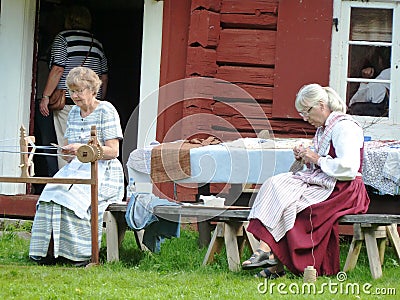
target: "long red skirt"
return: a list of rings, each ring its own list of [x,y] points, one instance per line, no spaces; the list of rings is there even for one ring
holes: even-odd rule
[[[247,230],[253,234],[257,239],[265,241],[271,248],[275,256],[293,273],[298,275],[302,273],[307,266],[314,266],[317,271],[317,275],[332,275],[336,274],[340,271],[338,219],[342,216],[348,214],[356,214],[365,213],[368,209],[370,200],[361,177],[357,177],[354,181],[338,181],[332,193],[327,200],[311,206],[297,214],[296,220],[293,228],[287,232],[285,236],[277,243],[273,237],[263,224],[257,219],[251,219]]]

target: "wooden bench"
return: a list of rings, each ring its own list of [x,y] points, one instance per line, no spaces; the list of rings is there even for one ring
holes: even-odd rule
[[[197,218],[199,222],[207,220],[218,221],[202,265],[212,262],[214,258],[214,254],[220,252],[225,244],[229,269],[233,271],[241,270],[240,259],[245,244],[248,243],[253,252],[257,249],[258,243],[251,234],[246,231],[247,224],[247,219],[250,209],[237,209],[205,208],[200,206],[193,205],[189,206],[156,206],[154,212],[158,216],[164,218],[169,218],[178,216],[185,217],[191,216]],[[388,237],[393,246],[399,259],[400,259],[400,238],[397,230],[397,226],[400,222],[400,215],[368,214],[362,214],[358,215],[346,215],[339,219],[339,224],[352,225],[354,231],[352,240],[343,271],[351,271],[356,265],[363,241],[365,241],[368,258],[372,277],[375,279],[382,276],[382,270],[381,266],[383,262],[386,242]],[[114,261],[119,259],[118,248],[122,240],[126,227],[124,217],[126,210],[126,204],[113,204],[108,207],[105,215],[106,223],[107,245],[107,261]]]
[[[164,218],[170,218],[178,215],[196,217],[198,222],[209,220],[218,221],[217,225],[210,242],[203,264],[213,262],[214,254],[220,252],[224,244],[226,248],[229,269],[233,271],[240,270],[240,259],[244,245],[247,241],[253,251],[257,249],[258,243],[246,230],[249,209],[238,209],[222,210],[218,208],[202,208],[194,206],[156,206],[155,214]],[[376,214],[361,214],[359,215],[346,215],[339,219],[339,224],[348,225],[353,225],[353,237],[343,271],[351,271],[356,265],[363,242],[365,242],[372,278],[378,278],[382,276],[382,265],[384,258],[384,254],[387,238],[391,243],[400,260],[400,241],[397,226],[400,222],[400,215]],[[107,256],[108,261],[119,261],[119,247],[124,237],[127,227],[125,216],[127,205],[123,203],[115,203],[108,207],[104,215],[104,221],[106,234]],[[21,195],[10,197],[0,198],[1,217],[13,219],[33,219],[35,211],[37,196],[33,195]],[[140,240],[140,234],[135,233],[136,243],[144,250]]]
[[[363,241],[365,242],[372,278],[376,279],[382,276],[382,270],[381,266],[384,260],[384,255],[387,239],[388,237],[396,253],[399,260],[400,258],[400,241],[397,226],[400,222],[400,215],[368,214],[362,214],[358,215],[347,215],[338,220],[340,224],[353,224],[353,237],[343,271],[347,272],[353,269],[356,265]]]

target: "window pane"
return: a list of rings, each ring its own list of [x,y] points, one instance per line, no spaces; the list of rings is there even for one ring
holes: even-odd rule
[[[387,42],[392,42],[392,27],[393,11],[390,9],[383,9],[361,8],[352,8],[351,13],[350,38],[351,41],[364,41]]]
[[[350,36],[349,41],[364,41],[362,45],[349,43],[348,64],[347,76],[349,80],[347,84],[347,92],[346,96],[347,104],[350,108],[349,113],[358,115],[373,116],[388,116],[389,97],[390,85],[388,82],[373,82],[376,80],[390,80],[391,50],[391,46],[378,46],[373,42],[381,42],[392,43],[392,26],[393,10],[389,9],[351,8]]]

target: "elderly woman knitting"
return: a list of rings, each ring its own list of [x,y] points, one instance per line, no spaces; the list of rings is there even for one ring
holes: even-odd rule
[[[248,269],[261,267],[265,268],[256,275],[272,279],[285,274],[284,265],[295,274],[301,274],[307,266],[314,266],[318,275],[332,275],[340,272],[339,252],[338,220],[342,215],[364,213],[368,210],[369,200],[361,175],[363,152],[363,130],[350,116],[345,114],[346,104],[332,88],[310,83],[300,89],[295,100],[295,107],[304,120],[317,128],[313,141],[314,149],[300,145],[294,148],[294,156],[298,163],[304,163],[307,168],[294,173],[290,172],[277,175],[270,178],[262,185],[249,215],[250,224],[247,230],[260,240],[259,249],[247,260],[243,262],[242,269]]]

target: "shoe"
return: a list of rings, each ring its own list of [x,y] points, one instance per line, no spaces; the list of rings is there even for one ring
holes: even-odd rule
[[[266,278],[271,280],[276,279],[282,277],[286,275],[286,272],[283,270],[279,272],[272,272],[267,268],[264,269],[258,273],[254,275],[255,277],[260,278]]]
[[[269,258],[272,253],[273,252],[266,252],[260,249],[257,249],[249,259],[242,263],[242,269],[248,270],[249,269],[253,269],[259,267],[270,267],[275,266],[278,264],[278,260],[274,259],[276,258],[271,259]],[[250,264],[245,264],[246,261],[250,261]]]
[[[60,261],[62,264],[71,265],[75,267],[86,267],[90,262],[90,260],[80,261],[75,261],[68,259],[64,257],[60,257]]]
[[[45,257],[34,256],[30,256],[30,259],[37,263],[37,264],[42,265],[55,265],[58,261],[57,259],[52,256],[49,255]]]

